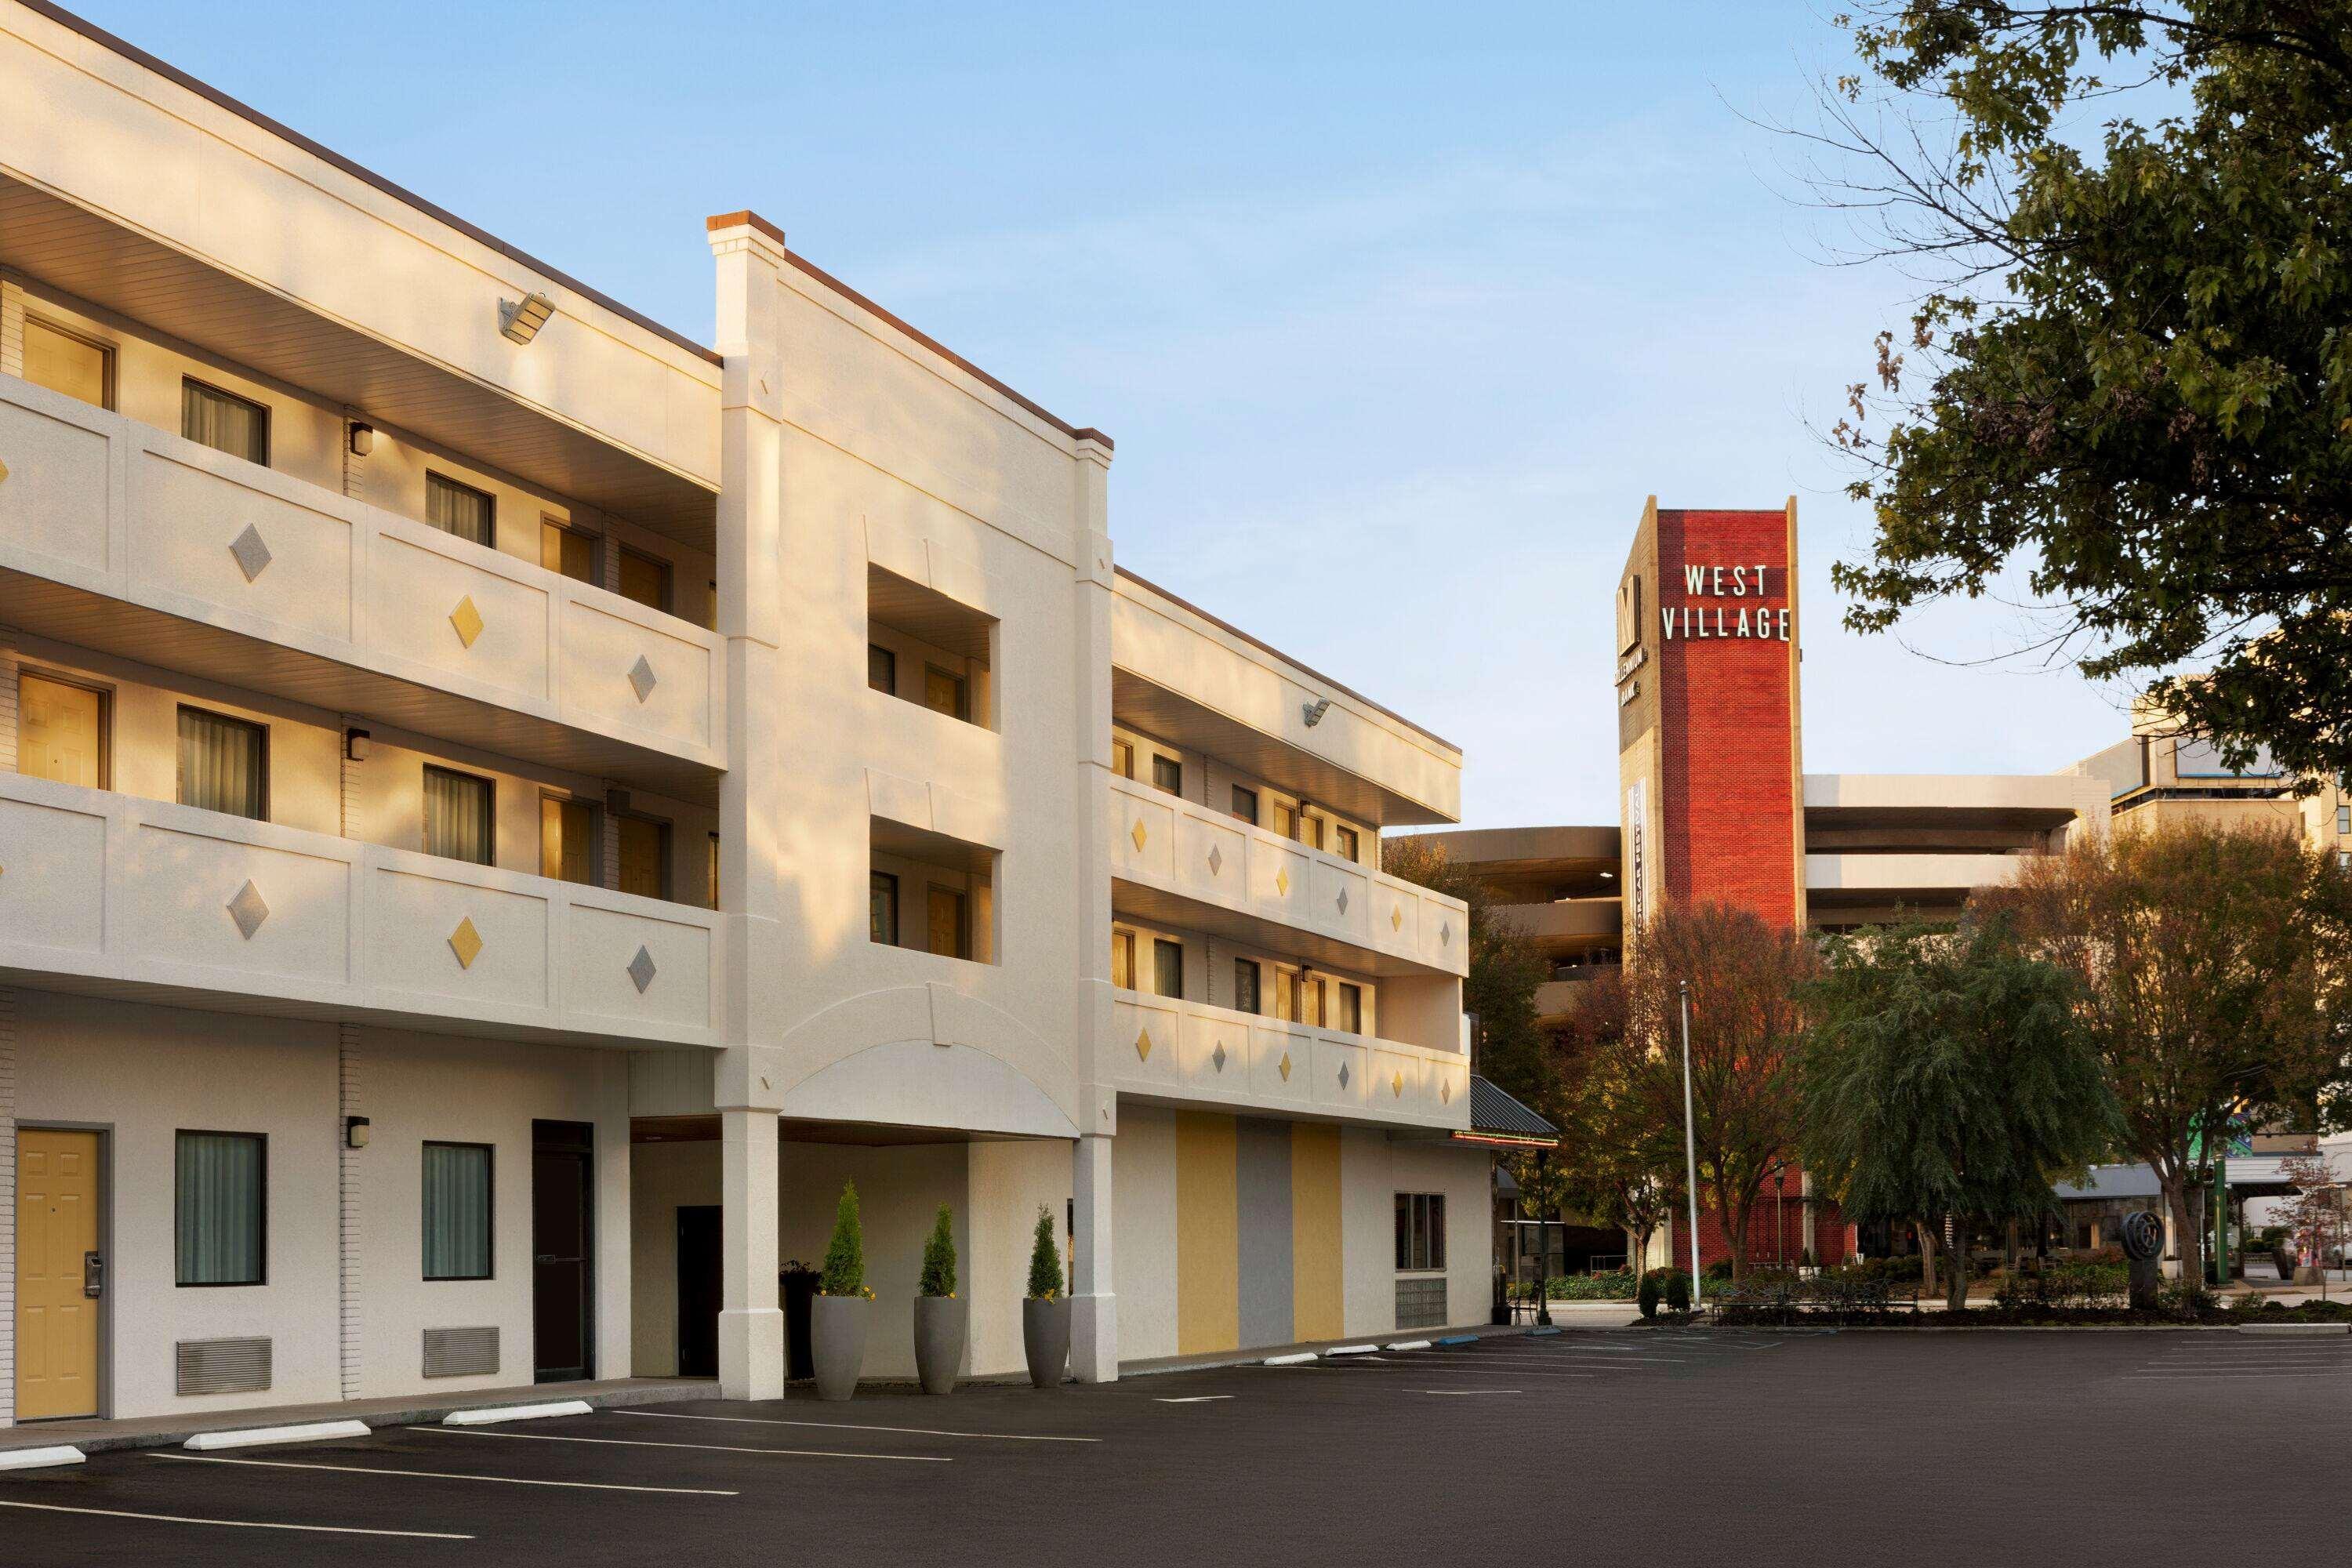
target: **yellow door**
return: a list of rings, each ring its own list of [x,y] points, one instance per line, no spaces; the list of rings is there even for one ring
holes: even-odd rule
[[[95,690],[26,673],[20,676],[20,728],[19,773],[88,788],[101,788],[102,696]]]
[[[96,1415],[100,1300],[85,1294],[85,1258],[100,1247],[99,1133],[26,1128],[18,1132],[16,1268],[16,1415],[19,1420]]]
[[[925,703],[932,710],[958,719],[967,718],[964,679],[934,667],[926,667]]]

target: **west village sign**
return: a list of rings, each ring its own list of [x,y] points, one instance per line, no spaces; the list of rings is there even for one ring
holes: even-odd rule
[[[1727,605],[1661,607],[1663,638],[1673,641],[1678,635],[1686,640],[1730,637],[1790,641],[1792,611],[1788,607]],[[1742,599],[1765,595],[1766,565],[1684,565],[1686,596]]]

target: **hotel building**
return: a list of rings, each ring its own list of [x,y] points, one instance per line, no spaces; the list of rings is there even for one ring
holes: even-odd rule
[[[1015,1372],[1030,1229],[1042,1205],[1069,1250],[1076,1377],[1103,1381],[1133,1361],[1485,1319],[1492,1145],[1473,1132],[1463,905],[1381,873],[1383,833],[1457,819],[1461,753],[1439,737],[1113,563],[1108,436],[1061,419],[817,268],[753,213],[711,218],[716,342],[673,331],[50,5],[0,0],[0,1418],[141,1416],[638,1375],[713,1374],[729,1396],[774,1395],[788,1372],[779,1270],[820,1255],[842,1184],[858,1186],[876,1307],[867,1374],[911,1374],[910,1301],[932,1210],[953,1205],[976,1376]]]

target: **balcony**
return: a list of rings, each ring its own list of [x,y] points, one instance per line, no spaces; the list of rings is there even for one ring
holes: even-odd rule
[[[1097,1056],[1103,1079],[1124,1095],[1247,1112],[1263,1110],[1451,1130],[1469,1127],[1469,1064],[1465,1052],[1434,1049],[1235,1012],[1194,1002],[1120,990],[1112,992],[1112,1038]]]
[[[0,586],[10,623],[28,632],[310,702],[581,773],[618,778],[688,800],[712,800],[724,759],[724,646],[717,635],[594,587],[21,381],[0,376]]]
[[[1501,906],[1497,917],[1509,920],[1546,951],[1579,951],[1597,945],[1612,947],[1622,938],[1622,900],[1613,894],[1601,897],[1564,900],[1543,903]]]
[[[40,987],[249,1013],[359,1019],[446,1033],[597,1045],[715,1047],[719,1042],[719,915],[710,911],[16,774],[0,775],[0,977]]]
[[[1467,914],[1464,903],[1134,781],[1113,778],[1111,863],[1117,906],[1132,914],[1375,975],[1412,973],[1461,976],[1467,973]]]

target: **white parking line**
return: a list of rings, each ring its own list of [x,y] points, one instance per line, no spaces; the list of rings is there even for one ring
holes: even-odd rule
[[[464,1480],[578,1489],[734,1497],[740,1494],[734,1490],[527,1479],[466,1473],[416,1471],[396,1468],[259,1460],[151,1451],[146,1458],[188,1462]]]
[[[320,1533],[453,1541],[470,1541],[477,1538],[469,1534],[257,1521],[173,1515],[0,1500],[0,1506],[63,1513],[233,1528],[245,1528]]]
[[[405,1430],[495,1439],[563,1442],[612,1446],[646,1447],[684,1450],[745,1453],[783,1457],[806,1457],[899,1462],[951,1462],[947,1457],[888,1455],[674,1443],[493,1431],[467,1427],[456,1428],[436,1426],[411,1426]]]
[[[1236,1396],[1230,1394],[1213,1394],[1207,1395],[1173,1397],[1155,1396],[1155,1403],[1185,1404],[1213,1402],[1230,1400]]]
[[[749,1424],[868,1431],[984,1439],[1077,1443],[1097,1443],[1104,1440],[1098,1437],[1039,1435],[992,1433],[774,1418],[732,1417],[634,1409],[608,1410],[607,1415]]]
[[[1514,1389],[1454,1389],[1451,1390],[1425,1389],[1418,1391],[1425,1394],[1439,1396],[1470,1396],[1492,1394],[1518,1394],[1524,1391]]]

